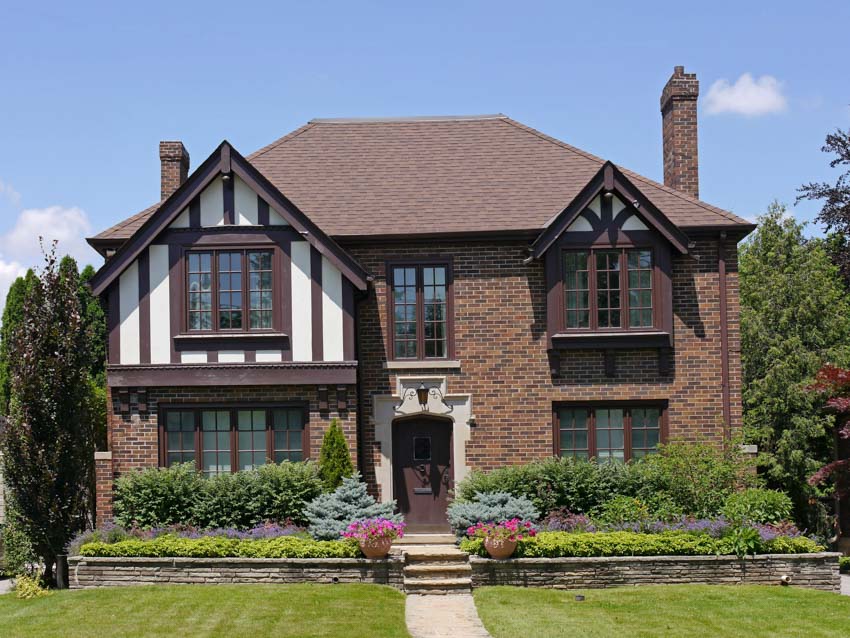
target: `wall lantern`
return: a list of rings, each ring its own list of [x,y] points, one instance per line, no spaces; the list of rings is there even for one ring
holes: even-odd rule
[[[407,399],[415,397],[422,411],[428,411],[429,397],[437,398],[447,409],[445,413],[453,412],[453,407],[446,402],[443,394],[439,387],[427,387],[424,383],[420,383],[419,388],[407,388],[402,392],[400,403],[392,408],[396,413],[400,412],[403,405]]]

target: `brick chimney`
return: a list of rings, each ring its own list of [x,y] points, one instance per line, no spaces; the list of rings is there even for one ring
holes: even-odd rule
[[[159,152],[161,163],[161,199],[164,200],[185,182],[188,176],[190,159],[189,154],[181,141],[160,141],[159,146]]]
[[[695,73],[684,73],[684,66],[675,66],[674,71],[663,90],[660,101],[662,115],[664,180],[665,185],[697,198],[699,194],[697,116],[697,101],[699,93],[699,83]]]

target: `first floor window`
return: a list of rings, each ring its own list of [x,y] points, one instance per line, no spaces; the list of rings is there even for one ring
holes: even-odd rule
[[[265,408],[238,407],[202,408],[165,408],[160,446],[163,462],[167,467],[176,463],[191,462],[206,476],[256,468],[268,462],[301,461],[307,457],[304,447],[307,418],[306,408],[296,406],[276,406]]]
[[[560,456],[586,459],[595,458],[601,461],[622,461],[641,458],[654,452],[661,441],[663,406],[647,406],[597,405],[591,406],[571,405],[556,407],[554,411],[556,436],[555,447]]]

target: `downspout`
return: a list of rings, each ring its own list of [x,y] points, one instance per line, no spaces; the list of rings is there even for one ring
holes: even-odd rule
[[[723,431],[724,441],[728,442],[731,438],[731,408],[729,382],[729,352],[728,329],[727,298],[727,279],[725,242],[728,235],[723,231],[719,234],[718,243],[719,302],[720,322],[721,356],[721,385],[723,420]]]

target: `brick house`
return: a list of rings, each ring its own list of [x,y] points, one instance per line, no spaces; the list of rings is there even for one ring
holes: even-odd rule
[[[97,453],[98,519],[111,517],[113,478],[132,469],[192,460],[206,474],[229,472],[272,460],[316,458],[324,432],[333,418],[341,423],[357,466],[380,499],[396,499],[415,529],[439,529],[445,525],[446,492],[469,471],[560,455],[626,460],[651,453],[658,442],[674,438],[722,444],[741,426],[737,245],[755,226],[698,199],[697,78],[678,66],[662,92],[664,184],[659,184],[502,116],[315,120],[246,157],[225,141],[190,174],[188,153],[180,142],[160,142],[162,201],[88,240],[107,260],[91,283],[109,307],[109,451]]]

